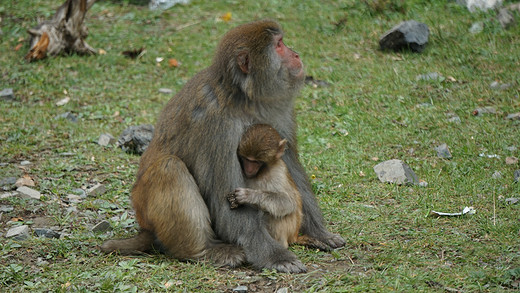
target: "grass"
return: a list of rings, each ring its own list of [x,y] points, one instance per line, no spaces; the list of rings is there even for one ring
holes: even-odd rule
[[[447,290],[505,292],[518,290],[520,277],[519,205],[507,205],[503,198],[520,197],[520,184],[513,182],[513,173],[520,165],[505,165],[505,157],[519,156],[520,122],[504,119],[507,114],[520,112],[520,25],[502,30],[494,11],[471,13],[453,1],[390,0],[342,1],[195,1],[163,11],[151,11],[137,1],[97,1],[87,15],[88,43],[107,52],[103,56],[62,56],[28,64],[22,59],[28,48],[26,30],[54,13],[61,0],[16,1],[8,0],[0,3],[0,89],[13,88],[17,101],[0,101],[0,178],[30,176],[43,196],[39,202],[12,197],[0,200],[0,205],[15,208],[1,213],[0,232],[5,234],[12,225],[27,224],[34,228],[43,217],[64,236],[59,239],[30,238],[24,241],[2,238],[0,249],[0,292],[45,291],[230,291],[239,285],[248,285],[248,292],[273,292],[286,286],[291,292],[439,291]],[[177,92],[192,75],[208,65],[220,37],[234,25],[260,18],[275,18],[284,26],[286,43],[299,51],[309,75],[332,84],[327,87],[305,87],[296,103],[301,161],[307,169],[329,228],[347,239],[347,246],[328,254],[296,246],[291,248],[310,269],[307,274],[289,275],[268,271],[258,272],[246,267],[232,270],[215,268],[205,263],[176,261],[161,255],[130,257],[102,254],[98,248],[104,239],[127,236],[137,231],[128,196],[140,159],[113,146],[101,147],[95,143],[102,132],[117,136],[128,126],[155,122],[158,112],[171,96],[159,93],[158,88],[169,88]],[[380,52],[377,41],[382,32],[408,18],[426,23],[430,29],[429,45],[422,54]],[[390,159],[403,159],[428,186],[424,188],[382,184],[372,170],[377,163]],[[75,188],[86,188],[98,182],[107,185],[107,192],[95,198],[89,197],[74,205],[66,200]],[[474,206],[477,214],[458,218],[428,218],[430,210],[457,212],[465,206]],[[437,158],[434,147],[446,142],[454,157],[450,160]],[[107,218],[114,231],[94,234],[91,227]],[[134,60],[126,58],[120,52],[145,47],[144,57]],[[416,76],[436,71],[445,78],[441,81],[417,81]],[[493,106],[498,113],[475,116],[472,111],[483,106]],[[484,30],[476,35],[467,32],[474,22],[484,22]],[[56,117],[68,111],[78,116],[78,123]],[[494,90],[489,85],[494,81],[511,84],[506,90]],[[167,60],[174,57],[181,63],[178,68],[168,67]],[[447,113],[459,115],[461,123],[448,122]],[[54,104],[67,96],[72,100],[61,108]],[[231,11],[231,22],[218,21],[219,17]],[[33,163],[23,168],[18,164],[25,159]],[[491,178],[496,171],[503,175],[498,179]],[[155,57],[166,58],[159,65]],[[500,158],[480,157],[482,153]]]

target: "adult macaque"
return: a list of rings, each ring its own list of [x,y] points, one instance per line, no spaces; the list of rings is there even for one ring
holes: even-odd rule
[[[141,159],[136,181],[132,191],[132,201],[141,230],[140,234],[132,239],[107,241],[101,248],[105,251],[119,251],[128,253],[150,249],[154,237],[170,255],[182,259],[194,259],[206,257],[221,265],[237,266],[246,260],[256,268],[275,269],[282,272],[303,272],[305,267],[294,254],[272,238],[267,229],[262,226],[263,220],[256,209],[247,207],[231,210],[226,196],[238,187],[245,186],[244,179],[236,152],[242,134],[249,125],[262,123],[272,125],[289,143],[283,159],[301,195],[303,216],[300,232],[324,243],[331,248],[343,246],[345,242],[340,236],[327,231],[304,170],[298,160],[296,141],[296,127],[293,115],[293,102],[301,87],[305,76],[302,63],[298,55],[284,44],[282,30],[275,21],[264,20],[241,25],[231,30],[222,38],[211,65],[197,74],[167,103],[158,120],[153,139]]]

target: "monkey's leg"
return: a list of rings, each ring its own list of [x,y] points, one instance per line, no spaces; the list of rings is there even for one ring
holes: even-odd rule
[[[206,257],[218,265],[236,266],[241,264],[245,258],[242,250],[238,247],[222,243],[215,239],[215,235],[211,227],[209,212],[200,194],[197,184],[183,162],[177,156],[163,156],[156,160],[137,181],[132,192],[133,200],[141,227],[153,231],[158,240],[170,255],[182,260]],[[138,209],[144,209],[144,213],[139,212]]]
[[[292,148],[289,148],[286,152],[283,158],[301,195],[302,203],[303,218],[302,225],[300,230],[302,234],[307,235],[320,241],[328,245],[332,248],[337,248],[345,245],[345,240],[340,235],[331,233],[327,229],[324,224],[323,217],[317,202],[313,193],[305,171],[299,161]]]
[[[305,246],[311,248],[316,248],[323,251],[330,251],[331,247],[330,246],[315,238],[313,238],[307,235],[299,235],[295,243],[296,244]]]

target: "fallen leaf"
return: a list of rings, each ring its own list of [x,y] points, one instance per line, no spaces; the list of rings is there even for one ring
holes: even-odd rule
[[[231,20],[232,16],[231,12],[227,12],[227,13],[221,16],[220,19],[225,22],[229,22]]]
[[[514,157],[506,157],[505,161],[506,165],[513,165],[518,164],[519,160],[518,158]]]
[[[15,184],[16,187],[27,186],[34,187],[35,185],[35,184],[32,178],[28,175],[24,175],[24,176],[18,179]]]
[[[179,62],[174,58],[172,58],[168,60],[168,63],[170,67],[177,67],[179,66]]]
[[[106,55],[107,53],[105,50],[101,49],[99,49],[98,52],[100,55]]]
[[[14,50],[17,51],[24,45],[21,43],[19,43],[15,48]]]
[[[23,218],[21,217],[15,217],[11,218],[11,221],[14,222],[22,222],[23,220]]]

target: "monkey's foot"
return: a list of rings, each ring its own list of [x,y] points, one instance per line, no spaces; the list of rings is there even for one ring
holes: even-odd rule
[[[300,260],[296,259],[288,261],[282,261],[273,263],[265,267],[265,268],[270,269],[274,269],[279,272],[286,273],[302,273],[307,272],[307,268],[306,267]]]
[[[319,240],[328,245],[332,248],[334,249],[335,248],[343,247],[346,243],[344,239],[338,234],[329,233],[327,232],[328,233],[319,239]]]
[[[220,243],[206,249],[206,255],[211,261],[214,265],[221,267],[227,266],[232,268],[237,267],[241,265],[246,261],[246,257],[243,251],[240,247],[230,244],[224,243]]]

